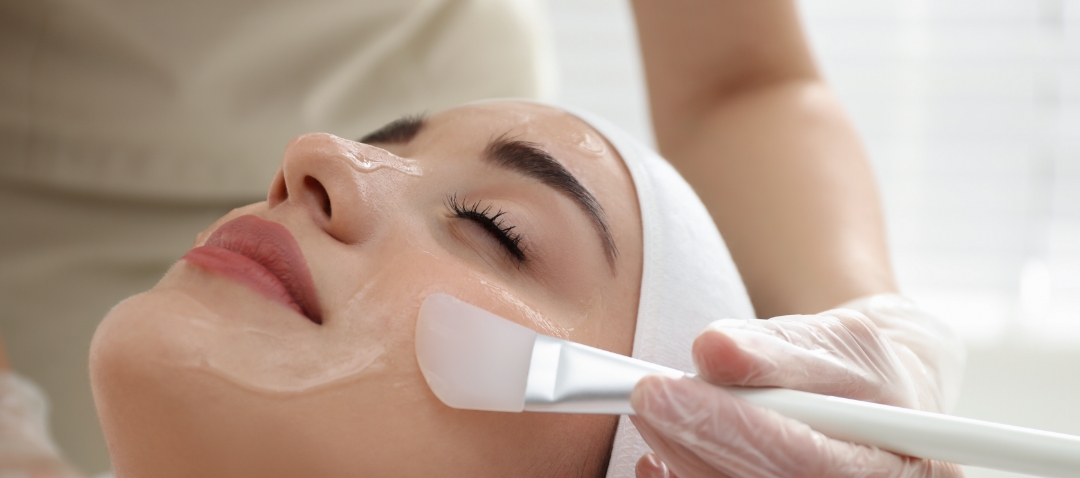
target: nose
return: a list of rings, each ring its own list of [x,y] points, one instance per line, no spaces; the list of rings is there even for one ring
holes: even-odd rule
[[[414,161],[399,158],[380,148],[350,141],[325,133],[311,133],[294,138],[286,148],[281,166],[271,185],[267,199],[271,209],[286,204],[303,208],[322,229],[343,243],[360,243],[378,231],[386,202],[395,200],[387,195],[402,193],[403,188],[393,186],[403,175],[395,173],[419,174],[420,170]]]

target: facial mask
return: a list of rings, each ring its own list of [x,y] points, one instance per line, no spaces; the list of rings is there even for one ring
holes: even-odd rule
[[[228,317],[179,292],[170,292],[173,310],[181,309],[187,324],[178,330],[167,332],[183,343],[184,357],[167,365],[194,369],[214,375],[250,391],[274,394],[295,394],[323,388],[339,382],[360,379],[383,368],[381,360],[386,351],[386,330],[378,321],[356,320],[332,320],[320,326],[300,317],[289,317],[287,313],[261,314],[255,300],[248,301],[249,311],[228,312]],[[277,307],[274,303],[264,307]]]
[[[337,142],[348,164],[359,172],[372,172],[384,168],[392,169],[411,176],[422,176],[423,172],[418,161],[397,156],[383,149],[368,145],[349,141],[335,137],[335,142]]]

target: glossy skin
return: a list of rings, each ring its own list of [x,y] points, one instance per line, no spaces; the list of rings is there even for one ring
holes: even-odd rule
[[[616,422],[610,417],[460,411],[443,406],[428,389],[417,366],[412,344],[418,306],[429,293],[443,291],[537,330],[620,353],[630,354],[641,273],[640,217],[631,179],[613,149],[583,122],[554,108],[522,103],[487,103],[453,109],[430,117],[419,134],[406,144],[363,145],[324,134],[303,135],[290,143],[266,201],[237,209],[199,236],[198,246],[223,223],[247,213],[285,226],[297,240],[313,278],[322,312],[322,326],[244,284],[181,259],[155,288],[117,305],[102,322],[92,344],[91,372],[96,400],[118,477],[271,476],[534,476],[576,475],[603,467]],[[489,140],[504,134],[537,143],[572,172],[602,205],[619,251],[612,268],[591,223],[576,203],[538,181],[494,166],[480,158]],[[454,217],[445,205],[448,195],[499,208],[523,236],[527,261],[519,265],[488,232],[471,220]],[[355,169],[345,160],[350,152],[360,157],[415,160],[423,175],[411,175],[395,168]]]

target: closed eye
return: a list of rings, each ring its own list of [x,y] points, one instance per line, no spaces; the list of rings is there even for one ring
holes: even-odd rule
[[[503,209],[495,210],[491,205],[483,206],[480,201],[468,202],[463,198],[459,199],[455,193],[446,197],[446,206],[454,217],[470,220],[480,226],[495,239],[518,264],[526,262],[527,258],[522,240],[522,234],[514,231],[516,226],[508,224]]]

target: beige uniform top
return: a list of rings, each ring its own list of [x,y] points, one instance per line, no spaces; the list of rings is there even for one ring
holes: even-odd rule
[[[112,195],[189,199],[219,199],[263,196],[287,141],[303,132],[322,131],[355,138],[402,114],[436,110],[485,97],[549,97],[553,84],[551,62],[535,0],[24,0],[4,0],[0,10],[0,178]]]
[[[535,0],[0,0],[0,333],[14,368],[42,386],[52,402],[51,427],[66,457],[90,474],[110,466],[93,407],[87,368],[90,339],[98,322],[112,305],[129,295],[148,289],[190,245],[196,233],[233,207],[263,199],[288,139],[308,131],[325,131],[354,139],[403,114],[430,111],[488,97],[549,97],[553,86],[552,63]]]

